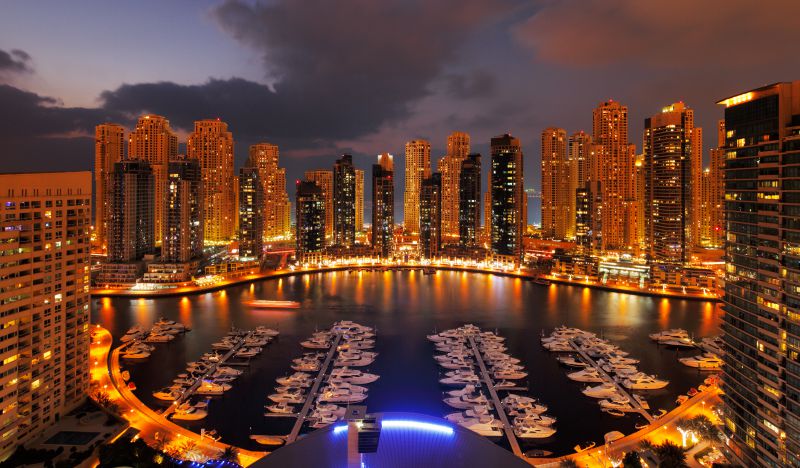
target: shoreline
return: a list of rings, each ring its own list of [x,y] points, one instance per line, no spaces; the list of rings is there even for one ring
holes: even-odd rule
[[[535,279],[538,275],[516,271],[489,270],[455,265],[406,265],[376,266],[369,266],[347,265],[326,267],[304,268],[293,270],[275,270],[236,278],[212,285],[206,286],[196,286],[147,291],[124,289],[91,288],[90,293],[92,297],[113,297],[152,298],[202,294],[245,283],[286,277],[310,273],[321,273],[333,271],[343,271],[353,269],[381,269],[402,270],[432,268],[436,270],[451,271],[460,271],[487,274],[529,280]],[[548,275],[541,276],[553,283],[645,296],[711,302],[721,302],[721,297],[696,294],[687,294],[668,291],[647,291],[636,288],[576,281],[553,277]]]

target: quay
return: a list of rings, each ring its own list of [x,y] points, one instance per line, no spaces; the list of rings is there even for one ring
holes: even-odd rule
[[[510,444],[513,453],[519,457],[523,456],[521,448],[513,431],[513,427],[508,420],[505,410],[497,393],[494,387],[494,383],[486,367],[480,352],[472,336],[468,336],[468,339],[478,364],[482,378],[488,389],[497,413],[503,425],[503,429]]]
[[[287,445],[295,441],[299,435],[301,428],[307,417],[325,375],[337,351],[338,346],[342,337],[342,334],[337,333],[332,343],[325,360],[320,367],[319,372],[309,392],[305,402],[301,410],[296,416],[296,420],[294,425],[286,440]]]
[[[583,359],[597,370],[606,380],[606,382],[614,384],[619,392],[627,398],[635,409],[635,410],[631,412],[636,412],[642,415],[649,423],[653,423],[655,420],[651,414],[643,408],[638,399],[634,398],[628,391],[606,372],[586,353],[582,351],[575,341],[571,339],[569,342],[576,352],[580,354],[581,358]]]

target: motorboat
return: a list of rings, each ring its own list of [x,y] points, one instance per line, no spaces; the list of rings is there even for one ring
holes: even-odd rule
[[[597,370],[593,368],[583,370],[574,372],[567,374],[567,376],[570,380],[587,383],[600,382],[604,382],[604,379]]]
[[[723,360],[713,353],[705,353],[701,355],[690,357],[680,358],[679,361],[686,366],[696,368],[703,370],[719,370],[723,364]]]
[[[248,301],[244,301],[241,303],[249,307],[258,308],[283,309],[294,309],[300,307],[300,303],[295,301],[266,300],[250,300]]]
[[[517,416],[536,415],[541,414],[547,411],[547,406],[539,404],[534,401],[521,401],[517,402],[503,403],[510,416]]]
[[[207,381],[203,381],[197,389],[196,392],[201,395],[222,395],[223,393],[231,388],[231,385],[226,383],[219,383]]]
[[[355,393],[365,393],[367,390],[367,388],[363,386],[352,384],[348,382],[343,381],[339,379],[329,379],[328,382],[328,388],[335,389],[345,389]]]
[[[543,414],[543,412],[522,412],[515,415],[515,421],[519,421],[532,422],[541,425],[548,426],[552,425],[556,423],[556,418],[554,417]]]
[[[287,402],[283,401],[270,405],[266,405],[265,407],[268,411],[272,413],[283,414],[294,414],[294,407]]]
[[[663,342],[677,339],[690,338],[688,332],[683,329],[677,328],[675,329],[665,330],[665,331],[649,334],[649,338],[660,343]]]
[[[722,338],[718,336],[708,337],[702,339],[699,345],[702,348],[707,351],[715,354],[718,356],[724,355],[724,342]]]
[[[175,336],[168,334],[150,333],[144,340],[145,342],[150,343],[165,343],[173,340]]]
[[[599,402],[600,406],[605,409],[613,409],[621,411],[628,411],[633,409],[628,399],[624,397],[618,397],[613,399],[604,399]]]
[[[360,367],[367,366],[373,363],[375,358],[367,355],[362,356],[347,358],[342,358],[341,356],[334,361],[334,366],[339,367],[345,366],[356,367]]]
[[[151,354],[147,348],[137,347],[131,347],[123,351],[122,358],[126,359],[135,360],[139,360],[148,358]]]
[[[341,418],[334,414],[328,413],[312,412],[310,417],[313,421],[310,425],[311,427],[316,429],[323,428],[338,421]]]
[[[440,361],[439,364],[443,368],[452,370],[457,369],[471,369],[475,366],[473,361],[455,359],[451,361]]]
[[[475,405],[469,408],[464,412],[467,417],[476,417],[486,416],[491,414],[491,407],[487,404],[482,404],[478,405]]]
[[[477,390],[477,386],[473,385],[467,385],[462,388],[445,392],[449,397],[454,397],[458,398],[465,395],[469,395],[474,394]]]
[[[598,385],[593,387],[588,386],[581,392],[585,395],[594,398],[611,398],[620,395],[617,387],[612,383],[602,383]]]
[[[458,424],[463,427],[469,429],[478,434],[487,437],[498,437],[502,436],[502,424],[491,415],[476,417],[467,417],[464,413],[456,413],[448,414],[445,418],[449,421]]]
[[[557,341],[549,342],[542,345],[549,351],[554,352],[573,352],[575,351],[572,345],[568,341],[564,340],[555,340]]]
[[[268,396],[269,399],[274,402],[279,403],[295,404],[304,403],[306,398],[302,393],[276,393]]]
[[[179,407],[171,414],[171,419],[184,420],[197,420],[204,419],[208,415],[208,411],[204,409],[197,408],[192,406],[184,409]]]
[[[626,379],[621,384],[626,388],[634,390],[652,390],[664,388],[670,383],[666,380],[659,380],[653,376],[645,375],[638,375],[636,376],[632,376]]]
[[[499,380],[501,381],[495,383],[493,387],[497,390],[508,390],[513,389],[519,387],[519,383],[509,380]]]
[[[575,452],[580,453],[593,448],[596,446],[596,442],[591,441],[586,443],[582,446],[577,444],[574,448]]]
[[[255,331],[256,334],[271,337],[275,337],[279,335],[280,334],[277,330],[262,326],[258,326]]]
[[[686,337],[684,338],[678,338],[664,341],[660,341],[659,344],[670,347],[681,348],[693,348],[697,346],[691,338]]]
[[[569,367],[578,368],[585,368],[590,365],[586,363],[577,359],[573,356],[569,355],[570,356],[560,356],[556,358],[561,364]]]
[[[494,378],[498,380],[516,380],[523,379],[528,376],[527,372],[523,372],[518,370],[508,370],[503,369],[494,371]]]
[[[232,341],[226,340],[225,340],[218,342],[214,343],[211,345],[212,349],[217,350],[229,350],[233,349],[236,345],[236,343]]]
[[[372,383],[379,379],[379,375],[363,372],[356,369],[350,369],[347,367],[340,367],[335,369],[331,372],[330,379],[337,379],[354,384],[358,384],[360,385]]]
[[[215,375],[222,376],[238,376],[244,373],[240,370],[225,366],[220,366],[215,370]]]
[[[299,362],[296,362],[291,365],[291,368],[296,371],[307,372],[314,372],[319,371],[321,364],[318,360],[294,360]]]
[[[312,349],[326,349],[330,348],[331,344],[328,338],[313,338],[308,340],[301,342],[301,346],[305,348]]]
[[[602,408],[601,411],[616,417],[622,417],[626,415],[627,414],[623,411],[618,409],[610,408]]]
[[[276,382],[281,385],[286,386],[311,387],[313,380],[309,377],[291,377],[281,377],[276,379]]]
[[[447,376],[439,380],[442,385],[455,386],[461,386],[469,384],[479,384],[480,378],[476,374],[472,373],[466,373],[464,374],[459,374],[451,376]]]
[[[556,429],[552,427],[534,423],[532,422],[527,422],[517,423],[515,420],[514,429],[513,427],[514,433],[518,438],[525,439],[537,439],[551,437],[556,433]]]
[[[346,407],[344,407],[333,404],[317,403],[314,409],[316,411],[326,413],[331,413],[335,415],[340,418],[344,416],[346,412]]]
[[[367,397],[366,393],[355,393],[342,389],[333,389],[322,392],[319,397],[319,401],[325,403],[359,403],[365,400]]]
[[[258,347],[253,347],[251,348],[244,348],[240,350],[235,353],[235,357],[244,358],[251,358],[256,356],[262,352],[262,348]]]
[[[172,401],[176,400],[181,397],[183,392],[173,387],[169,387],[152,393],[154,397],[160,400],[168,401]]]
[[[453,397],[445,398],[444,401],[447,405],[457,409],[467,409],[477,405],[484,405],[489,403],[489,400],[483,394],[479,393],[477,394],[467,395],[463,395],[459,397]]]

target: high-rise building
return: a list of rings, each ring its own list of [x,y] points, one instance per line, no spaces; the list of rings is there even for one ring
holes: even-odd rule
[[[484,195],[483,232],[483,241],[487,246],[491,246],[491,233],[492,211],[491,193],[492,191],[492,176],[491,165],[487,174],[487,189]]]
[[[700,130],[694,126],[693,110],[679,102],[663,108],[661,112],[645,120],[643,145],[644,155],[644,220],[646,243],[650,258],[662,262],[679,264],[688,261],[691,250],[691,239],[695,233],[699,238],[699,230],[695,230],[695,204],[699,215],[701,178],[695,183],[696,175],[692,172],[697,169],[697,160],[702,168],[702,147]]]
[[[177,156],[178,144],[177,135],[173,132],[167,119],[160,115],[148,114],[140,117],[133,132],[129,135],[128,152],[128,159],[144,161],[149,164],[153,172],[154,182],[153,196],[155,200],[164,200],[167,180],[168,162]],[[164,208],[164,203],[156,203],[154,216],[156,244],[160,244],[163,236]]]
[[[274,208],[275,212],[275,225],[273,238],[282,239],[288,239],[292,237],[291,226],[291,203],[286,188],[286,172],[285,168],[279,168],[276,174],[276,191],[277,195]],[[268,234],[272,231],[267,230]]]
[[[325,198],[321,187],[311,180],[298,180],[296,184],[296,249],[297,257],[302,261],[311,254],[322,252],[325,246],[325,232],[324,228],[325,208]]]
[[[315,182],[322,190],[326,209],[324,220],[325,240],[326,245],[332,245],[334,240],[334,213],[333,190],[333,171],[329,170],[314,170],[305,172],[305,179]]]
[[[335,162],[333,169],[333,192],[334,214],[334,245],[345,247],[352,247],[355,242],[356,192],[356,177],[351,155],[345,154]]]
[[[167,204],[162,203],[156,204],[153,196],[154,190],[154,173],[147,161],[128,159],[116,163],[111,178],[111,215],[108,232],[108,254],[107,258],[109,263],[122,263],[140,261],[144,255],[153,253],[155,245],[155,217],[156,207],[162,205],[161,213]]]
[[[187,153],[190,158],[198,160],[200,164],[203,180],[203,186],[204,239],[205,243],[218,244],[227,242],[234,236],[236,220],[235,205],[234,175],[234,139],[226,123],[218,119],[205,119],[194,122],[194,130],[189,136],[187,142]]]
[[[95,193],[95,223],[94,228],[95,244],[102,250],[107,249],[107,227],[110,214],[109,186],[111,174],[115,163],[121,161],[124,157],[125,130],[121,125],[110,123],[95,126],[95,159],[94,163]]]
[[[523,154],[519,139],[505,134],[491,139],[491,241],[491,249],[493,254],[512,256],[521,261],[523,252],[522,245],[522,238],[525,227],[525,195],[523,181]]]
[[[259,168],[252,165],[252,160],[248,160],[248,164],[239,170],[239,229],[238,233],[239,245],[239,256],[249,258],[260,258],[263,252],[264,214],[264,200],[265,192],[260,176]]]
[[[710,166],[704,170],[702,184],[703,192],[701,214],[701,243],[702,247],[719,248],[724,244],[724,212],[723,207],[724,201],[725,127],[724,119],[718,123],[718,143],[716,148],[710,150]]]
[[[355,204],[355,226],[356,232],[360,232],[364,231],[364,178],[365,172],[361,169],[355,169],[356,183],[355,191],[356,189]]]
[[[584,254],[590,254],[592,250],[592,208],[592,198],[589,189],[586,187],[576,189],[575,216],[575,226],[576,244],[580,252]]]
[[[376,254],[384,258],[392,257],[394,246],[394,193],[393,158],[391,154],[385,153],[378,156],[378,164],[372,165],[372,237],[371,242]]]
[[[580,197],[585,197],[587,193],[585,190],[588,186],[588,182],[590,174],[590,153],[591,137],[583,131],[579,131],[570,135],[568,142],[568,155],[570,171],[568,187],[568,192],[571,198],[570,202],[570,210],[573,214],[572,219],[568,220],[567,225],[567,238],[578,238],[578,207],[579,201],[578,190],[584,189]],[[580,203],[585,203],[586,200],[582,198]],[[581,234],[586,235],[589,231],[586,231]],[[588,215],[587,212],[582,215]],[[584,204],[583,208],[587,208]]]
[[[437,256],[441,248],[442,240],[442,174],[437,172],[432,174],[429,178],[423,180],[420,198],[420,237],[419,242],[421,250],[420,254],[424,258],[433,258]]]
[[[91,201],[92,173],[86,172],[0,174],[0,242],[4,250],[0,290],[4,292],[0,305],[0,315],[3,319],[0,374],[0,460],[4,459],[18,447],[39,437],[62,417],[84,402],[89,383],[89,302]]]
[[[459,192],[459,244],[464,247],[475,247],[479,245],[479,241],[481,222],[481,153],[471,153],[462,162],[460,173]]]
[[[407,235],[417,235],[419,232],[419,217],[420,195],[422,181],[430,176],[431,172],[430,161],[430,145],[428,141],[424,140],[413,140],[406,143],[405,148],[405,180],[404,203],[404,228]]]
[[[564,239],[575,237],[571,229],[575,215],[573,209],[575,194],[570,191],[571,163],[568,157],[567,146],[567,135],[564,129],[551,127],[544,130],[541,136],[542,153],[541,166],[542,189],[541,204],[542,236],[547,238]]]
[[[185,263],[202,256],[203,250],[202,176],[198,161],[179,156],[168,163],[167,186],[164,212],[165,218],[161,257],[164,263]]]
[[[800,466],[800,309],[800,152],[800,80],[792,82],[778,83],[747,91],[719,102],[725,106],[725,179],[726,269],[723,325],[724,335],[723,400],[726,406],[724,418],[734,450],[744,461],[744,466]]]
[[[635,146],[628,143],[628,116],[627,107],[613,101],[608,101],[600,104],[593,112],[593,132],[590,156],[591,166],[589,187],[592,198],[592,231],[594,247],[601,251],[633,249],[640,240],[636,238],[637,228],[636,212],[638,202],[635,191],[636,182],[635,167]]]
[[[447,154],[438,161],[438,170],[441,174],[442,184],[442,207],[441,214],[442,232],[441,238],[443,243],[457,243],[460,233],[460,224],[459,220],[460,210],[460,191],[459,187],[460,181],[460,174],[462,163],[470,152],[470,137],[468,133],[456,131],[450,134],[447,139]]]
[[[249,162],[258,169],[260,182],[263,188],[263,201],[264,209],[263,220],[264,229],[263,238],[268,239],[285,238],[289,229],[285,225],[286,204],[289,198],[286,190],[285,169],[279,167],[279,149],[277,145],[265,142],[251,145],[249,149]]]

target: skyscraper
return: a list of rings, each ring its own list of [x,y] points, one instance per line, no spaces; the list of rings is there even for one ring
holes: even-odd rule
[[[572,219],[567,222],[567,238],[578,237],[578,216],[578,204],[583,203],[582,208],[587,209],[586,201],[588,182],[590,174],[590,153],[591,137],[583,131],[579,131],[570,135],[568,142],[568,155],[570,171],[568,187],[568,192],[571,198],[570,203],[570,210],[573,214]],[[583,219],[584,227],[588,228],[589,219]],[[581,234],[585,236],[588,234],[588,229]],[[582,216],[586,216],[590,213],[583,213]],[[578,190],[582,190],[579,198]]]
[[[0,363],[0,429],[0,460],[5,459],[18,446],[39,438],[62,417],[84,402],[89,385],[89,310],[90,242],[92,173],[86,172],[0,174],[0,242],[3,246],[3,273],[0,277],[0,291],[4,292],[0,305],[0,315],[3,319],[2,359]]]
[[[413,140],[406,143],[405,148],[405,180],[404,203],[404,226],[406,234],[415,235],[419,234],[419,216],[420,194],[422,181],[430,176],[431,172],[430,161],[430,143],[424,140]]]
[[[456,243],[460,234],[459,214],[460,194],[459,186],[460,182],[460,174],[462,163],[470,152],[470,137],[468,133],[456,131],[450,134],[447,139],[447,154],[439,160],[438,169],[441,174],[442,184],[442,208],[441,212],[442,224],[441,238],[443,243]]]
[[[162,206],[161,210],[162,214],[166,203],[155,203],[154,192],[154,173],[147,161],[128,159],[116,163],[111,178],[111,215],[108,232],[108,263],[122,263],[140,261],[144,255],[153,253],[155,245],[155,214],[157,206]]]
[[[487,189],[484,194],[483,233],[482,232],[484,241],[487,245],[491,245],[491,234],[492,212],[492,203],[491,199],[492,185],[492,176],[491,165],[487,174]]]
[[[725,421],[735,451],[745,462],[745,466],[800,466],[800,363],[800,222],[800,80],[788,83],[778,83],[751,90],[718,102],[725,105],[725,178],[726,270],[723,325],[724,335],[723,400],[726,406]]]
[[[291,237],[291,203],[286,188],[286,172],[285,168],[278,168],[276,175],[276,192],[277,196],[275,202],[275,216],[274,237],[282,239],[287,239]],[[267,230],[268,234],[271,232],[268,228]]]
[[[393,155],[385,153],[378,156],[378,164],[372,165],[372,236],[371,243],[377,255],[384,258],[391,257],[393,252],[394,218],[394,191],[393,168]]]
[[[249,146],[249,160],[252,165],[257,168],[263,191],[263,204],[264,208],[263,221],[264,232],[263,236],[267,239],[286,237],[287,231],[285,224],[285,206],[288,199],[285,181],[285,169],[279,167],[279,146],[264,142]]]
[[[227,242],[233,237],[235,226],[234,163],[233,157],[234,151],[234,139],[226,123],[218,119],[205,119],[195,122],[193,131],[189,136],[187,142],[187,153],[190,158],[198,160],[200,164],[203,180],[203,211],[205,218],[204,227],[205,231],[204,238],[205,243],[218,244]]]
[[[460,173],[459,192],[459,245],[466,247],[475,247],[479,245],[479,239],[481,223],[481,155],[477,153],[471,153],[462,161]]]
[[[306,180],[302,181],[298,180],[296,184],[296,247],[297,257],[302,261],[311,254],[321,252],[325,246],[325,232],[324,228],[325,208],[325,198],[321,187],[312,181]]]
[[[254,166],[250,159],[247,164],[239,170],[239,230],[238,234],[239,242],[239,256],[247,258],[260,258],[263,252],[264,214],[264,199],[265,193],[261,179],[259,168]]]
[[[696,177],[692,170],[698,170],[696,160],[702,162],[700,130],[694,126],[693,111],[680,102],[663,108],[661,112],[645,120],[643,149],[644,153],[644,223],[649,256],[657,261],[680,264],[688,260],[691,248],[691,238],[695,233],[699,238],[699,230],[695,230],[694,206],[699,216],[700,184],[694,185]]]
[[[178,147],[177,135],[173,132],[167,119],[162,116],[151,114],[140,116],[133,132],[130,134],[128,148],[128,159],[145,161],[152,168],[154,181],[154,190],[152,194],[155,200],[165,201],[165,195],[167,179],[168,162],[176,156]],[[155,204],[155,212],[154,216],[156,245],[162,242],[164,217],[163,210],[165,205],[159,202]]]
[[[442,238],[442,173],[435,172],[430,177],[423,180],[421,189],[420,218],[420,253],[423,258],[433,258],[437,256],[441,248]]]
[[[109,186],[111,174],[115,163],[121,161],[124,157],[125,130],[121,125],[110,123],[95,126],[95,157],[94,166],[95,188],[95,243],[104,251],[107,246],[107,227],[110,214]]]
[[[592,233],[595,247],[601,251],[612,250],[626,250],[634,247],[638,241],[636,223],[637,200],[635,190],[635,146],[628,143],[628,118],[627,107],[613,101],[608,101],[600,104],[593,112],[593,131],[590,158],[591,162],[590,181],[589,187],[592,199]]]
[[[522,238],[524,231],[524,219],[525,195],[523,183],[523,155],[519,139],[515,138],[508,134],[504,134],[491,139],[491,243],[492,253],[501,255],[512,256],[517,260],[522,260]]]
[[[158,202],[166,203],[165,209],[164,236],[162,244],[162,261],[166,263],[184,263],[201,256],[203,251],[203,230],[202,177],[198,161],[179,156],[168,164],[166,200]]]
[[[334,214],[334,245],[349,247],[353,246],[355,242],[356,192],[356,177],[351,155],[345,154],[335,162],[333,169],[333,192]]]
[[[305,172],[305,178],[316,183],[321,188],[325,202],[324,231],[325,241],[326,245],[332,245],[334,240],[334,213],[333,190],[333,171],[329,170],[314,170]]]
[[[573,211],[574,197],[574,192],[570,193],[571,183],[571,169],[567,151],[567,135],[564,129],[551,127],[544,130],[541,135],[542,153],[541,167],[542,187],[541,204],[542,236],[547,238],[566,239],[575,235],[571,231],[572,221],[575,215]]]
[[[701,246],[716,248],[721,247],[724,243],[724,195],[725,133],[725,123],[723,119],[718,125],[718,143],[716,148],[710,150],[710,164],[703,174],[703,195],[701,217]]]
[[[356,181],[355,189],[356,193],[355,198],[355,228],[356,232],[362,232],[364,228],[364,170],[360,169],[355,169]]]

